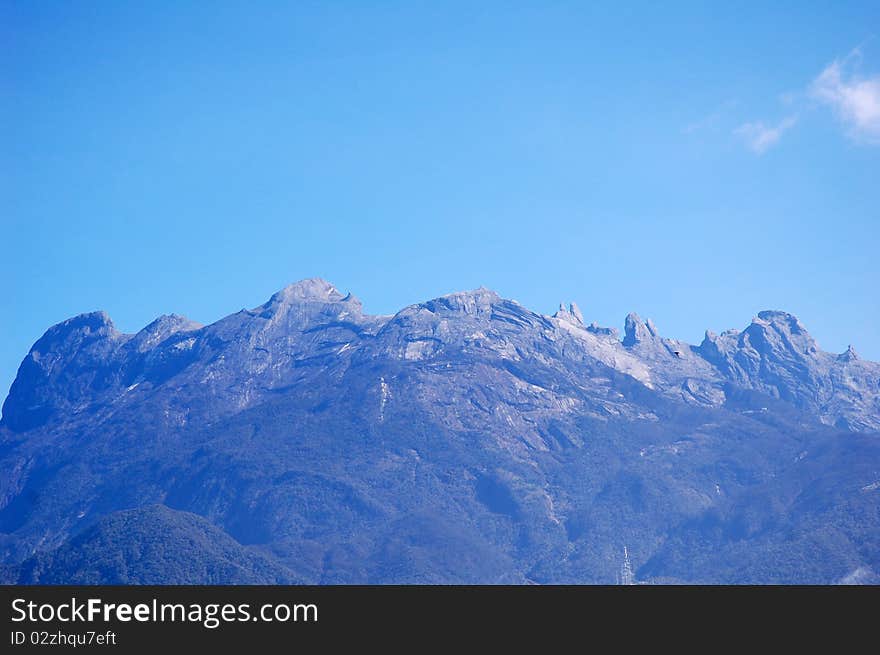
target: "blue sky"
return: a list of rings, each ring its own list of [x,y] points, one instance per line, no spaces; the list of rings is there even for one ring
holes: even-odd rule
[[[290,281],[318,275],[361,297],[368,312],[384,313],[452,291],[485,285],[547,314],[562,300],[578,302],[588,320],[619,327],[630,310],[653,318],[662,334],[699,343],[704,330],[743,327],[762,308],[782,309],[796,313],[827,350],[842,351],[851,342],[863,356],[880,360],[880,251],[880,5],[876,3],[755,3],[735,9],[716,3],[505,3],[406,2],[228,3],[8,2],[0,2],[0,112],[3,145],[0,156],[0,397],[4,397],[23,355],[48,326],[77,313],[104,308],[123,331],[137,331],[159,314],[177,312],[204,323],[257,304]]]

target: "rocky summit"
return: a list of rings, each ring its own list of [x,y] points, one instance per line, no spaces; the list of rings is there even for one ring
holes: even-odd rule
[[[136,334],[122,334],[104,312],[85,313],[50,328],[25,356],[2,410],[0,432],[0,574],[5,582],[270,583],[615,583],[628,552],[626,581],[645,583],[821,583],[876,581],[880,566],[880,364],[862,360],[852,347],[842,354],[824,352],[795,315],[763,310],[743,329],[710,334],[698,346],[665,337],[652,322],[630,313],[622,331],[587,322],[577,305],[562,305],[552,317],[536,313],[485,288],[443,296],[382,317],[365,314],[358,298],[314,278],[287,286],[262,305],[204,326],[176,315],[160,317]]]

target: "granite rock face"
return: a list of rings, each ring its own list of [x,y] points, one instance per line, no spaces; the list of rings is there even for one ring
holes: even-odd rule
[[[854,430],[878,430],[880,411],[880,366],[874,362],[860,361],[852,347],[840,355],[824,352],[796,317],[780,311],[762,311],[743,332],[729,331],[717,336],[708,333],[698,350],[699,354],[714,366],[725,379],[740,387],[755,389],[789,402],[818,416],[823,422]]]
[[[824,353],[794,315],[762,311],[745,330],[708,334],[698,347],[662,336],[651,321],[627,315],[622,340],[615,329],[587,323],[574,303],[546,317],[484,288],[437,298],[383,317],[365,314],[359,300],[316,278],[288,286],[260,306],[203,326],[175,315],[161,317],[136,334],[121,334],[103,312],[84,314],[50,328],[26,356],[4,405],[0,429],[0,554],[14,579],[54,580],[14,571],[50,559],[56,582],[64,582],[63,561],[89,565],[76,555],[77,537],[131,509],[163,505],[171,511],[203,517],[269,568],[305,582],[612,582],[625,544],[640,579],[658,582],[826,582],[869,578],[879,570],[880,364],[861,360],[852,347],[842,354]],[[189,519],[179,521],[172,550],[184,542]],[[824,557],[804,564],[817,551]]]

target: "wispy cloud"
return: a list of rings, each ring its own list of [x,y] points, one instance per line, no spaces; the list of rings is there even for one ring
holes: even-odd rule
[[[768,125],[761,121],[746,123],[735,129],[734,133],[743,138],[749,148],[758,155],[762,154],[770,148],[777,144],[784,133],[796,124],[797,120],[797,116],[793,115],[784,119],[779,123],[775,125]]]
[[[853,139],[863,144],[880,145],[880,74],[860,75],[857,69],[862,57],[861,47],[857,47],[844,58],[835,60],[824,68],[814,80],[802,91],[790,91],[778,95],[777,101],[788,108],[790,115],[777,124],[769,124],[763,121],[748,122],[734,129],[734,134],[742,139],[748,148],[759,155],[778,144],[784,133],[797,124],[797,116],[811,110],[811,105],[805,101],[811,99],[831,108],[845,127],[848,135]]]
[[[836,60],[825,68],[810,86],[810,92],[813,97],[832,107],[840,119],[847,127],[849,135],[856,140],[872,144],[880,144],[880,74],[869,77],[861,77],[850,69],[849,61],[858,56],[858,50],[842,61]]]

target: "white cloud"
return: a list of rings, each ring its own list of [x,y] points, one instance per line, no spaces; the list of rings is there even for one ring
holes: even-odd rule
[[[860,75],[855,67],[862,61],[861,47],[857,47],[844,58],[833,61],[807,86],[804,92],[786,92],[777,97],[778,102],[789,107],[790,116],[775,125],[759,121],[745,123],[734,130],[735,134],[743,139],[749,148],[760,155],[778,143],[785,132],[797,123],[797,114],[808,110],[803,101],[810,97],[831,108],[845,128],[849,137],[861,143],[880,145],[880,74]]]
[[[880,144],[880,75],[864,78],[844,69],[845,62],[836,61],[826,67],[813,82],[810,88],[812,96],[832,107],[848,128],[850,136],[860,141],[873,144]]]
[[[744,124],[735,129],[735,133],[744,139],[749,148],[757,154],[761,154],[778,143],[784,132],[794,126],[797,121],[797,116],[789,116],[774,126],[767,125],[761,121],[753,122]]]

